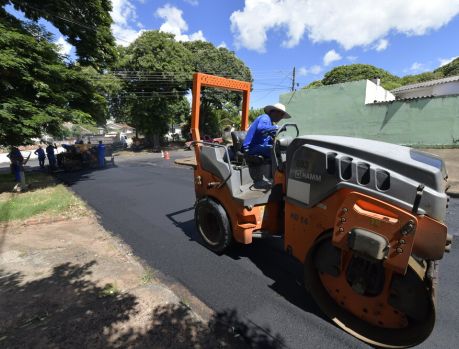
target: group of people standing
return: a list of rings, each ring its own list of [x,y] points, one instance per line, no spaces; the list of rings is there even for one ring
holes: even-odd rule
[[[11,169],[14,175],[17,182],[21,182],[21,171],[23,171],[23,167],[28,159],[24,159],[22,154],[18,147],[13,146],[7,156],[10,160],[11,164]],[[48,158],[50,170],[54,170],[56,167],[56,158],[54,150],[57,149],[56,144],[49,144],[44,150],[41,145],[33,153],[38,156],[39,164],[40,168],[44,168],[46,158]]]
[[[44,151],[41,145],[34,152],[34,154],[38,156],[38,159],[40,168],[44,168],[45,164],[45,160],[47,156],[49,164],[49,165],[51,169],[57,168],[56,167],[56,158],[54,150],[58,148],[57,147],[56,144],[49,144]],[[46,155],[45,153],[46,150]]]

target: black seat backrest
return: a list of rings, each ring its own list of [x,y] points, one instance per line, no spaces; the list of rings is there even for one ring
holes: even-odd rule
[[[231,135],[233,143],[233,148],[235,152],[239,152],[243,150],[242,149],[243,143],[247,134],[247,131],[235,131],[231,132]]]

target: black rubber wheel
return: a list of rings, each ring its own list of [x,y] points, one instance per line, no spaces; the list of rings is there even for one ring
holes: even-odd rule
[[[204,198],[197,201],[195,208],[195,221],[197,229],[206,247],[215,252],[220,254],[231,245],[232,237],[231,225],[225,210],[218,202],[210,198]]]

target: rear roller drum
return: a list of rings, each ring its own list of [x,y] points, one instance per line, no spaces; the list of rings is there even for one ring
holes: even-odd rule
[[[340,328],[363,341],[375,346],[389,348],[401,348],[408,347],[421,343],[431,334],[435,321],[434,291],[430,282],[423,281],[426,277],[426,267],[411,258],[406,275],[395,274],[383,267],[382,261],[370,260],[356,255],[351,252],[343,252],[332,245],[331,240],[332,233],[326,233],[319,238],[311,249],[305,261],[305,285],[311,295],[325,314]]]
[[[232,236],[231,225],[225,210],[218,202],[210,198],[202,198],[196,203],[195,212],[195,220],[196,226],[205,246],[216,253],[221,253],[228,248],[232,241]]]

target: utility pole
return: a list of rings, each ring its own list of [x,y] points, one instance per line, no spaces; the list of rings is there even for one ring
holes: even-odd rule
[[[295,83],[296,73],[296,69],[297,68],[293,67],[292,80],[292,84],[291,89],[292,93],[295,89]]]

